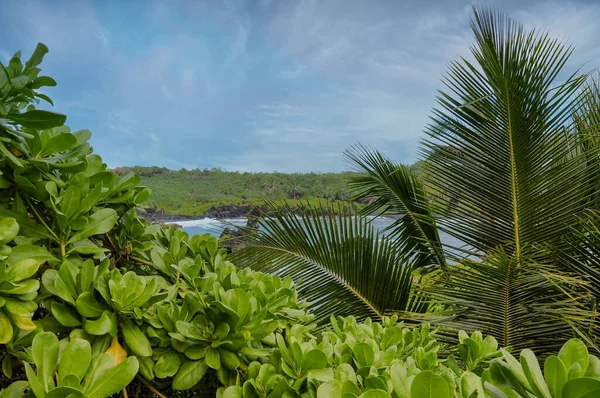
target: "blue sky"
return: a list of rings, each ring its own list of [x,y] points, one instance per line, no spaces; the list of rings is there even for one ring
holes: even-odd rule
[[[55,110],[68,115],[67,123],[74,129],[88,128],[93,132],[92,145],[111,167],[126,165],[158,165],[172,168],[219,168],[244,171],[321,172],[346,170],[341,151],[357,141],[378,148],[395,160],[408,163],[416,159],[418,145],[446,65],[459,56],[468,56],[472,40],[468,24],[472,2],[455,0],[362,0],[132,1],[23,1],[3,0],[0,15],[0,58],[4,63],[19,48],[28,56],[40,40],[50,47],[42,72],[55,78],[59,86],[45,90],[55,100]],[[593,69],[600,65],[600,2],[497,1],[489,0],[476,3],[501,9],[527,25],[545,29],[577,46],[569,68]]]

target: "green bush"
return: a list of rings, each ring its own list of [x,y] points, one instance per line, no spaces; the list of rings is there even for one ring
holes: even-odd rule
[[[234,267],[211,235],[189,237],[183,230],[152,225],[137,217],[135,210],[151,196],[135,174],[116,176],[89,147],[89,131],[70,132],[63,115],[35,109],[38,99],[52,101],[36,89],[56,83],[49,77],[38,77],[40,63],[47,50],[41,43],[23,67],[19,52],[0,72],[0,321],[0,355],[3,375],[0,379],[0,397],[109,397],[133,383],[174,395],[176,390],[217,394],[224,397],[487,397],[591,397],[600,392],[600,363],[579,340],[568,341],[558,355],[547,357],[543,374],[532,351],[522,350],[519,361],[490,337],[460,332],[457,348],[440,345],[427,324],[408,329],[395,317],[359,323],[352,317],[332,319],[329,328],[318,332],[291,279]]]

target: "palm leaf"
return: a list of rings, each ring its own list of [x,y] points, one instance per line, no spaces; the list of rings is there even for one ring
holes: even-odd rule
[[[312,207],[307,203],[298,211],[268,203],[271,216],[259,219],[259,232],[246,230],[245,247],[232,255],[236,264],[284,276],[290,276],[298,283],[299,296],[309,301],[317,322],[325,325],[331,315],[342,316],[353,315],[359,319],[370,317],[381,318],[383,314],[391,310],[424,311],[422,304],[410,294],[413,288],[414,254],[403,252],[402,247],[393,240],[375,231],[368,219],[342,206],[335,207],[329,206]]]
[[[459,266],[451,267],[441,280],[425,289],[433,302],[447,306],[448,310],[434,314],[427,319],[444,326],[445,336],[456,336],[457,330],[479,330],[496,338],[501,346],[512,346],[516,352],[526,347],[536,350],[540,353],[554,352],[558,350],[565,340],[576,335],[576,330],[585,330],[590,324],[590,315],[588,303],[584,299],[578,300],[580,290],[585,288],[580,280],[527,256],[522,256],[519,262],[501,248],[498,251],[486,257],[483,262],[466,261]]]
[[[432,301],[446,309],[428,317],[448,329],[480,330],[497,338],[501,344],[521,348],[529,345],[543,352],[559,347],[566,337],[583,333],[593,316],[585,302],[585,289],[578,280],[549,265],[549,252],[541,249],[550,245],[560,248],[565,236],[573,232],[571,226],[584,211],[591,195],[589,152],[584,147],[573,116],[582,111],[589,100],[584,77],[573,75],[561,83],[554,82],[571,54],[571,49],[545,34],[526,30],[510,19],[490,11],[475,8],[472,26],[477,43],[471,48],[476,64],[463,59],[450,65],[448,74],[444,81],[448,91],[440,93],[424,145],[423,153],[429,162],[425,177],[430,187],[438,191],[438,213],[444,210],[444,217],[437,220],[441,229],[471,246],[482,261],[464,260],[460,266],[453,267],[435,284],[424,288]]]
[[[419,254],[414,264],[421,266],[444,266],[445,262],[439,235],[428,199],[422,181],[413,174],[408,166],[394,163],[378,151],[370,149],[361,145],[356,145],[345,151],[345,156],[353,168],[361,174],[351,178],[348,185],[354,194],[354,200],[372,199],[372,202],[362,209],[361,213],[367,215],[374,214],[381,214],[394,216],[398,219],[386,228],[392,238],[396,239],[406,252],[412,251]]]
[[[584,102],[581,89],[586,77],[574,75],[561,83],[554,82],[573,50],[544,33],[529,31],[501,14],[475,8],[472,26],[477,43],[471,48],[476,64],[464,59],[451,64],[444,82],[448,91],[441,91],[438,100],[439,107],[434,110],[422,153],[429,161],[425,180],[441,193],[440,208],[449,209],[448,217],[438,220],[440,228],[480,252],[487,252],[502,244],[507,250],[518,258],[524,248],[540,242],[557,241],[582,211],[589,176],[583,151],[573,151],[573,146],[578,144],[571,133],[573,124],[571,116]]]

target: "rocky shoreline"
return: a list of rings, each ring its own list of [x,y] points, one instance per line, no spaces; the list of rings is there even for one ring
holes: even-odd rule
[[[159,209],[151,207],[145,209],[145,212],[140,212],[140,216],[151,222],[156,223],[190,220],[195,220],[207,218],[216,219],[230,219],[241,218],[258,217],[271,214],[271,212],[266,204],[259,206],[249,204],[242,203],[238,204],[224,204],[216,206],[214,205],[205,213],[201,216],[193,216],[169,213],[164,211],[164,209]],[[296,214],[301,215],[305,208],[297,205],[293,210]],[[358,208],[356,204],[352,202],[351,206],[355,211]]]

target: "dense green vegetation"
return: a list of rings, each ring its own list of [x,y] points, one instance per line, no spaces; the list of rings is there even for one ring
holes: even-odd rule
[[[352,172],[334,173],[296,173],[292,174],[276,173],[253,173],[229,172],[216,169],[192,170],[183,169],[175,171],[164,168],[134,166],[136,167],[121,167],[114,170],[117,175],[125,175],[131,172],[141,176],[141,183],[152,190],[152,198],[149,205],[157,209],[163,209],[166,213],[189,216],[201,216],[212,207],[233,204],[246,204],[260,206],[267,200],[281,203],[285,202],[293,206],[298,205],[300,201],[316,204],[320,201],[347,201],[351,197],[347,184],[349,179],[356,174]]]
[[[589,352],[598,352],[598,314],[600,226],[598,195],[600,112],[600,93],[595,83],[575,74],[563,82],[554,81],[571,51],[546,35],[528,32],[504,16],[477,9],[473,20],[475,68],[465,60],[452,64],[446,81],[451,93],[442,92],[423,149],[428,161],[422,180],[410,167],[394,163],[376,151],[356,145],[345,153],[360,173],[351,176],[350,190],[356,199],[374,199],[355,217],[313,217],[323,213],[323,207],[305,207],[303,219],[271,202],[273,215],[262,220],[263,229],[246,235],[249,246],[229,258],[212,235],[190,236],[181,229],[149,224],[136,213],[150,198],[150,191],[134,173],[116,175],[89,147],[90,131],[70,132],[64,115],[36,109],[37,100],[52,101],[37,89],[57,83],[38,73],[47,48],[41,43],[23,66],[20,51],[0,71],[0,398],[219,396],[223,398],[285,397],[348,398],[590,398],[600,396],[600,360]],[[375,211],[401,216],[385,236],[375,233],[365,214]],[[445,249],[438,239],[441,230],[470,244],[464,256]],[[425,190],[442,192],[432,201]]]

